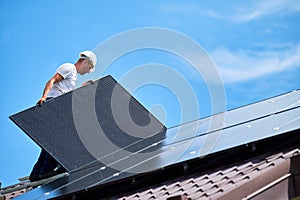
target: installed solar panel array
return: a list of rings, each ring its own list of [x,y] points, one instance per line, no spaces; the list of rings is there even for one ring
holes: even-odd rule
[[[48,102],[40,108],[35,107],[12,116],[11,119],[39,144],[49,152],[70,171],[68,175],[29,192],[19,197],[19,199],[44,199],[56,197],[133,176],[137,174],[148,172],[181,162],[210,154],[251,142],[292,131],[300,128],[300,91],[295,91],[263,101],[199,120],[167,129],[144,108],[109,76],[99,80],[97,84],[79,89]],[[129,113],[135,124],[140,124],[136,128],[132,122],[121,114],[121,122],[116,122],[116,115],[121,112],[126,112],[123,105],[129,105]],[[113,142],[109,145],[102,143],[95,138],[100,135],[104,141],[108,138]],[[101,129],[93,123],[93,117],[90,113],[96,113]],[[46,126],[53,126],[53,123],[58,123],[59,130],[63,130],[61,133]],[[85,139],[78,133],[81,129],[86,130],[85,134],[91,135]],[[74,115],[74,108],[67,107],[72,104],[79,108]],[[57,112],[57,106],[62,116],[55,120]],[[74,139],[65,139],[65,132]],[[40,136],[36,130],[42,130],[44,134]],[[73,125],[79,120],[82,124]],[[139,127],[144,127],[146,134]],[[87,142],[92,139],[98,142]],[[90,102],[95,102],[93,108]],[[48,122],[40,119],[44,117]],[[144,137],[136,137],[140,134]],[[52,142],[48,140],[54,138]],[[101,153],[101,151],[109,153]]]

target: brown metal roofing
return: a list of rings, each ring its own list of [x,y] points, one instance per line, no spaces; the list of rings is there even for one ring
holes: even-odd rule
[[[279,153],[266,157],[260,156],[245,162],[238,163],[229,167],[225,167],[205,173],[198,172],[189,176],[165,182],[147,189],[131,193],[120,197],[116,197],[117,199],[126,200],[162,199],[234,199],[266,199],[265,197],[259,198],[264,193],[270,197],[270,194],[265,193],[269,189],[277,186],[276,190],[272,190],[272,199],[279,197],[274,199],[289,199],[289,193],[278,189],[278,184],[281,185],[288,183],[292,176],[291,171],[291,158],[300,154],[300,147],[288,151]],[[288,191],[286,187],[284,191]],[[297,170],[300,166],[299,164]]]
[[[114,197],[111,199],[130,200],[161,199],[175,200],[196,199],[244,199],[253,199],[257,200],[264,199],[289,199],[292,197],[300,195],[300,146],[286,151],[280,151],[279,153],[259,156],[229,166],[225,166],[206,172],[198,172],[161,183],[138,191],[132,192],[122,196]],[[5,194],[5,200],[13,198],[27,191],[30,188],[19,188],[21,189]],[[21,184],[17,184],[13,187],[19,187]]]
[[[58,174],[58,175],[44,179],[39,181],[33,182],[29,182],[29,177],[23,177],[19,179],[20,182],[16,184],[2,188],[0,188],[0,200],[10,200],[31,190],[36,187],[37,187],[54,179],[62,177],[65,174]]]
[[[28,191],[30,190],[26,189],[20,189],[22,190],[18,190],[10,193],[5,194],[2,196],[3,200],[7,200],[14,199],[14,198],[27,192]]]

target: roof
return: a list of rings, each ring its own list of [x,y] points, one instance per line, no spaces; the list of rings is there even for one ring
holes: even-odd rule
[[[70,171],[64,176],[48,182],[37,188],[21,195],[19,199],[46,199],[53,198],[57,199],[72,198],[83,199],[96,197],[111,197],[154,184],[172,179],[180,174],[189,177],[192,171],[199,170],[207,172],[222,168],[222,173],[216,176],[222,181],[222,176],[227,177],[229,181],[237,182],[235,172],[251,172],[250,168],[245,166],[246,171],[238,171],[245,168],[236,168],[232,172],[225,169],[237,162],[239,167],[246,160],[262,154],[272,154],[276,151],[284,151],[293,146],[295,141],[299,144],[300,94],[299,90],[294,91],[242,107],[167,129],[156,120],[154,116],[149,115],[156,122],[152,129],[138,129],[125,117],[121,117],[123,112],[114,112],[113,102],[120,110],[124,110],[124,102],[134,102],[128,111],[138,124],[144,124],[144,127],[148,128],[147,123],[151,122],[147,116],[148,111],[120,86],[121,90],[113,90],[118,83],[110,76],[99,80],[100,88],[95,85],[81,88],[56,98],[45,104],[42,108],[34,107],[11,116],[12,120],[34,140]],[[102,145],[94,143],[103,129],[96,126],[87,126],[83,124],[84,132],[92,142],[91,146],[82,145],[76,124],[74,124],[74,110],[69,104],[72,98],[72,103],[77,101],[79,110],[75,112],[92,124],[94,104],[88,105],[92,98],[103,107],[95,107],[98,121],[108,132],[99,137]],[[213,181],[212,188],[201,189],[202,194],[208,196],[217,193],[228,194],[224,191],[232,190],[226,183],[224,187],[217,180],[207,175],[208,181]],[[120,149],[115,149],[102,143],[113,133],[114,144],[122,144]],[[119,124],[115,123],[115,114],[130,131],[128,132],[118,129]],[[63,134],[46,128],[55,122],[63,130]],[[148,134],[145,138],[137,138],[127,137],[135,131],[137,135],[142,133],[147,130]],[[53,109],[64,108],[60,110],[61,116],[59,120],[53,119]],[[101,153],[108,151],[104,156],[94,157],[88,148]],[[37,134],[42,129],[50,132],[51,137]],[[264,167],[270,169],[274,166],[281,165],[274,161],[273,165]],[[242,178],[241,182],[252,179]],[[65,143],[59,144],[55,141],[61,142],[59,138]],[[40,119],[39,123],[31,119]],[[113,100],[114,94],[119,98]],[[198,186],[206,181],[197,183]],[[249,174],[253,178],[256,174]],[[257,170],[264,173],[268,171]],[[174,184],[179,188],[183,186]],[[188,184],[188,179],[183,182]],[[64,134],[70,134],[67,138]],[[295,138],[291,141],[287,138]],[[260,169],[257,165],[254,169]],[[202,173],[195,176],[203,176]],[[282,143],[283,139],[288,141]]]
[[[138,176],[133,179],[125,180],[118,184],[116,183],[104,186],[91,188],[87,190],[55,198],[56,199],[97,199],[101,198],[110,199],[167,199],[172,197],[192,199],[254,199],[260,197],[260,199],[288,199],[300,195],[300,130],[280,136],[263,140],[244,146],[235,148],[201,159],[190,160],[171,167],[156,171],[143,176]],[[269,195],[270,191],[276,198],[266,198],[264,195]],[[284,190],[278,190],[279,185]],[[282,194],[285,198],[278,198]]]
[[[260,146],[265,145],[265,143],[258,144],[258,156],[250,155],[251,151],[248,149],[248,159],[239,159],[241,160],[232,164],[232,160],[223,163],[221,159],[218,159],[222,163],[218,165],[214,164],[204,170],[204,168],[193,169],[192,165],[184,163],[187,168],[185,172],[182,171],[180,176],[172,174],[173,178],[154,184],[149,181],[143,188],[130,191],[130,187],[116,195],[112,192],[110,197],[108,191],[103,194],[101,190],[88,191],[70,196],[60,197],[56,199],[70,199],[71,197],[75,199],[98,199],[100,196],[111,199],[133,200],[144,199],[237,199],[253,199],[254,197],[262,199],[290,199],[289,197],[300,196],[300,145],[294,145],[299,141],[299,132],[289,136],[294,142],[294,144],[289,142],[265,154],[260,154],[266,150],[260,150]],[[6,194],[6,199],[20,195],[25,192],[32,189],[27,181],[27,186],[20,190]],[[286,139],[282,137],[272,140],[264,141],[270,144],[265,146],[276,145],[276,140]],[[134,184],[140,185],[136,179],[136,183],[131,183],[132,188]],[[287,149],[286,144],[294,147]],[[241,155],[235,154],[238,158]],[[109,186],[110,190],[114,186]],[[145,178],[140,180],[144,182]],[[19,187],[18,184],[13,187]],[[285,188],[291,188],[287,191]],[[290,187],[295,185],[295,188]],[[129,190],[129,193],[124,191]],[[243,154],[247,151],[240,153]],[[217,157],[221,157],[219,154]]]
[[[66,174],[58,174],[58,175],[38,181],[34,182],[30,182],[29,180],[29,176],[24,177],[20,178],[19,179],[20,182],[6,187],[0,188],[0,193],[2,196],[4,200],[7,200],[12,199],[29,191],[52,180],[59,178],[65,175]],[[0,199],[2,200],[1,197]]]
[[[277,185],[286,185],[288,180],[293,176],[290,171],[291,165],[291,158],[299,160],[300,150],[300,146],[290,150],[266,156],[260,156],[228,166],[223,166],[220,168],[205,172],[196,172],[190,175],[183,176],[179,178],[170,180],[144,189],[113,197],[112,199],[132,200],[147,199],[170,199],[173,197],[181,198],[185,196],[188,199],[199,199],[203,198],[216,199],[250,199],[255,196],[264,195],[263,193],[272,188],[282,188]],[[265,199],[288,199],[289,193],[285,190],[272,190],[273,194],[269,194],[268,198],[262,198]]]

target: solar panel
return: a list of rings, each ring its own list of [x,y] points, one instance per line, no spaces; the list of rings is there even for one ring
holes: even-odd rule
[[[235,147],[300,129],[300,91],[294,91],[289,93],[272,98],[236,109],[223,113],[167,129],[163,129],[155,135],[163,136],[148,141],[147,137],[130,143],[119,143],[120,148],[100,158],[95,162],[93,161],[79,167],[66,176],[48,183],[41,187],[20,196],[20,199],[32,198],[39,199],[45,199],[57,197],[82,190],[86,190],[122,179],[132,177],[138,174],[146,173],[182,162],[201,157]],[[210,127],[210,123],[220,123]],[[153,138],[153,134],[148,137]]]
[[[172,143],[178,141],[184,140],[189,138],[194,137],[211,132],[224,129],[241,124],[249,122],[262,118],[290,109],[300,106],[300,90],[296,90],[291,92],[274,97],[258,102],[228,111],[211,116],[198,120],[184,124],[168,129],[166,137],[165,143]]]
[[[109,75],[97,81],[94,85],[89,85],[52,99],[44,103],[41,107],[35,106],[10,117],[23,131],[50,154],[69,171],[77,169],[90,163],[96,163],[98,159],[119,149],[125,148],[127,152],[134,152],[155,142],[161,140],[165,137],[164,131],[166,128],[133,97]],[[144,142],[140,142],[135,146],[129,146],[141,140]]]

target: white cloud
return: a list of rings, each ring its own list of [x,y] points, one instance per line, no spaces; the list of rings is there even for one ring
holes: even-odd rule
[[[296,0],[266,0],[264,1],[258,1],[257,3],[246,5],[247,7],[241,7],[239,8],[237,13],[234,14],[230,17],[232,21],[242,22],[254,20],[264,16],[276,14],[289,14],[293,12],[299,12],[300,10],[300,1]]]
[[[182,14],[197,17],[201,17],[205,16],[211,18],[228,20],[234,22],[246,22],[258,19],[265,16],[274,15],[287,15],[300,12],[300,0],[258,0],[252,1],[242,1],[237,3],[233,3],[229,6],[222,7],[216,6],[207,6],[205,2],[189,2],[181,3],[183,2],[162,3],[158,4],[155,8],[165,13],[178,14]]]
[[[238,52],[233,52],[226,49],[218,49],[210,53],[211,57],[215,63],[225,83],[235,82],[239,81],[243,81],[280,72],[282,71],[291,69],[296,67],[300,67],[300,44],[296,45],[283,51],[273,51],[255,52],[257,53],[240,51]]]
[[[204,15],[209,17],[219,19],[223,18],[223,16],[219,13],[217,13],[217,12],[210,9],[202,11]]]

